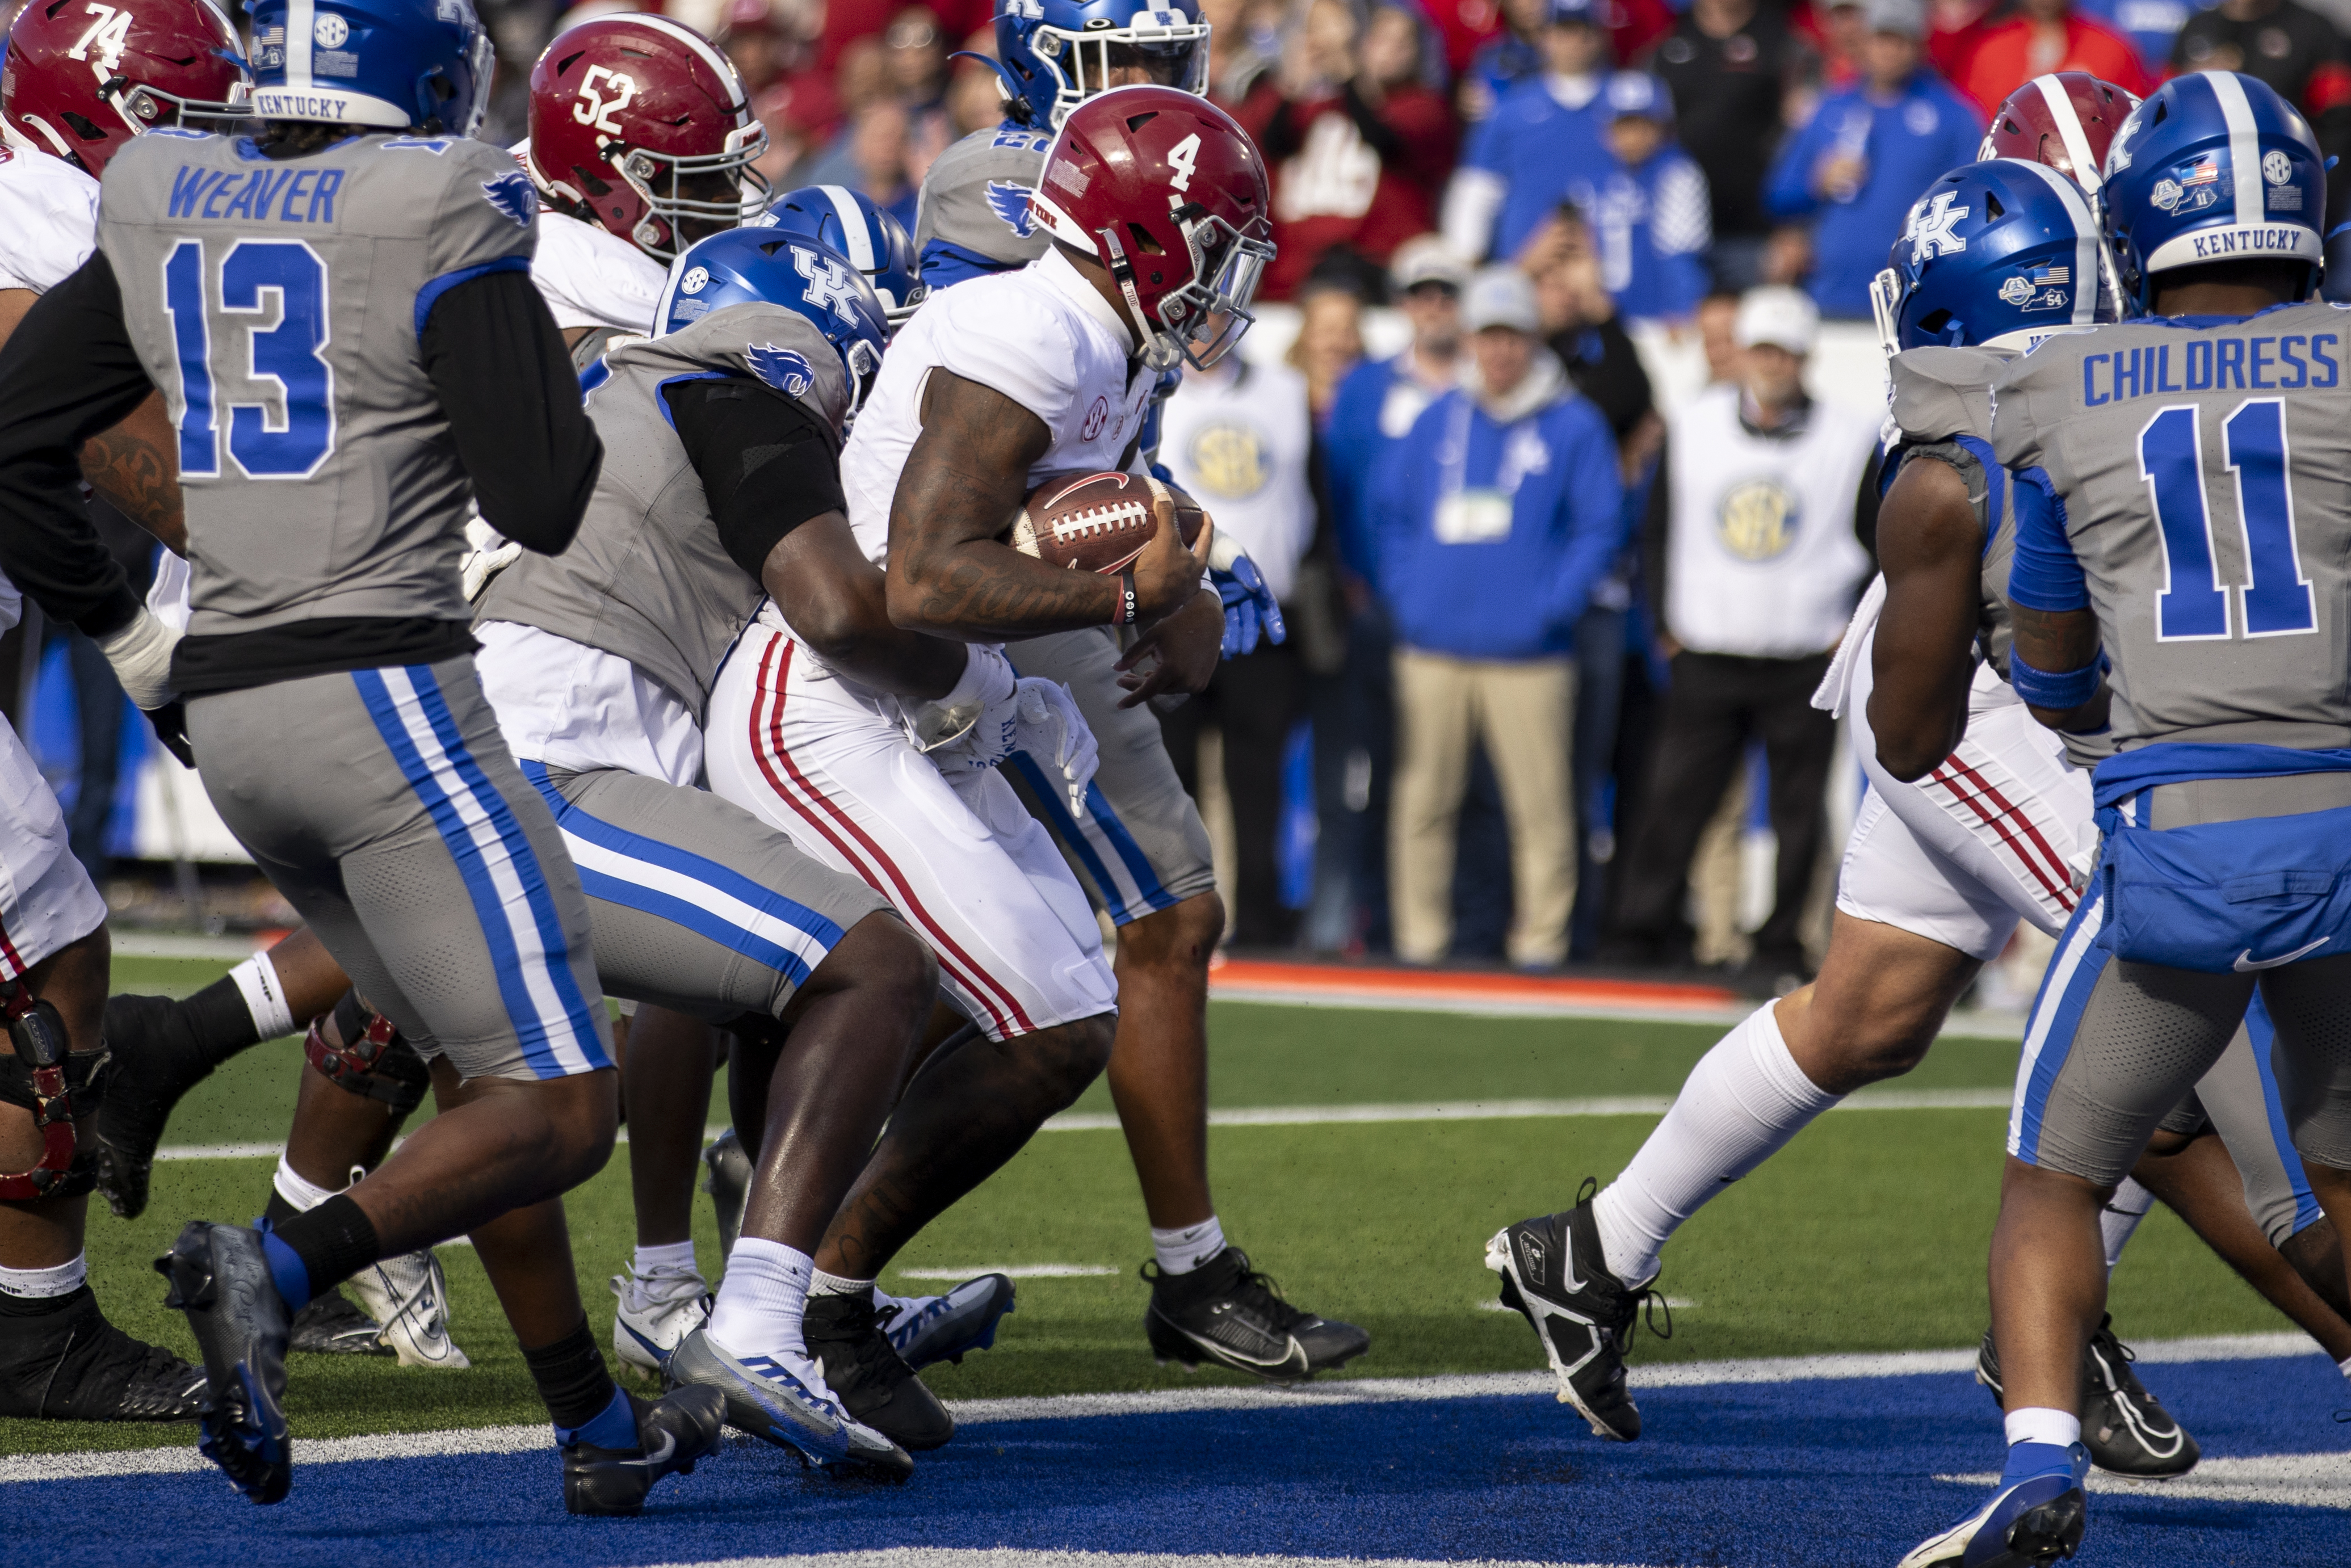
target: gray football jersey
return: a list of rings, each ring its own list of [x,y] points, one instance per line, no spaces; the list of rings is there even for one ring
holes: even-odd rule
[[[669,419],[661,392],[667,383],[720,373],[755,378],[798,399],[829,429],[838,429],[849,393],[839,356],[805,318],[780,306],[758,303],[730,306],[664,338],[627,342],[590,371],[588,409],[604,445],[604,462],[584,520],[570,547],[558,558],[526,553],[490,582],[476,608],[476,623],[499,621],[532,625],[626,659],[680,699],[701,723],[718,664],[765,597],[760,582],[729,557],[710,513],[702,483]]]
[[[1902,352],[1891,361],[1891,415],[1909,453],[1945,461],[1961,475],[1986,539],[1979,581],[1979,644],[1998,673],[2006,679],[2013,630],[2005,593],[2014,541],[2008,476],[1987,459],[1991,434],[1991,384],[2014,353],[2009,350],[1928,346]]]
[[[535,194],[509,154],[483,141],[368,133],[300,159],[266,160],[244,139],[162,130],[132,140],[111,158],[103,182],[98,242],[120,285],[125,327],[177,427],[192,572],[192,634],[252,632],[327,617],[466,619],[457,568],[471,487],[421,356],[420,333],[432,306],[449,287],[493,270],[527,270],[535,247]]]
[[[2123,323],[2048,340],[2008,368],[1994,385],[1994,450],[2012,470],[2044,469],[2063,506],[2063,528],[2082,569],[2113,673],[2115,732],[2123,749],[2159,740],[2273,744],[2305,748],[2351,746],[2351,390],[2342,371],[2351,316],[2320,302],[2202,327],[2182,321]]]
[[[934,238],[1008,268],[1022,266],[1045,253],[1050,240],[1048,232],[1029,214],[1028,200],[1041,172],[1050,136],[1008,121],[996,129],[977,131],[952,144],[932,163],[920,189],[913,244],[921,257]]]

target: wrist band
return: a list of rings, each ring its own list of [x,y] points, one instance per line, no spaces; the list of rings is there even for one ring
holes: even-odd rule
[[[1134,574],[1132,568],[1120,572],[1118,581],[1121,597],[1119,607],[1113,624],[1123,626],[1133,625],[1137,619],[1139,601]]]
[[[2052,710],[2069,710],[2089,701],[2095,694],[2103,676],[2105,663],[2102,656],[2074,671],[2044,672],[2028,664],[2012,652],[2009,669],[2011,687],[2031,706]]]

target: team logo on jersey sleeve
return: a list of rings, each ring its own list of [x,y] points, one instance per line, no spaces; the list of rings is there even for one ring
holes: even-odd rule
[[[1725,548],[1736,558],[1751,562],[1768,561],[1783,553],[1792,542],[1801,522],[1801,507],[1796,495],[1777,478],[1765,476],[1733,486],[1723,497],[1718,520],[1719,536]]]
[[[984,191],[989,209],[1020,239],[1030,238],[1034,231],[1033,212],[1030,204],[1030,189],[1015,182],[999,180],[989,182]]]
[[[485,198],[492,206],[518,225],[528,227],[534,220],[538,208],[538,196],[527,175],[516,170],[482,183]]]
[[[745,354],[746,363],[762,382],[790,397],[803,397],[814,383],[814,371],[810,361],[798,351],[769,343],[746,346]]]

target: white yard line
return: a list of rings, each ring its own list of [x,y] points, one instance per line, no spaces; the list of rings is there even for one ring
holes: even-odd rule
[[[1013,1280],[1115,1277],[1125,1271],[1113,1266],[1045,1263],[1019,1265],[986,1264],[950,1269],[932,1268],[887,1270],[897,1277],[916,1281],[959,1281],[987,1274],[999,1274]]]
[[[2268,1503],[2351,1510],[2351,1458],[2338,1452],[2205,1458],[2185,1476],[2170,1480],[2133,1479],[2093,1470],[2087,1489],[2105,1493]],[[1978,1474],[1938,1475],[1935,1479],[1974,1487],[1991,1487],[2001,1479],[1995,1471]]]
[[[1605,1568],[1598,1564],[1549,1564],[1496,1560],[1457,1561],[1441,1563],[1405,1559],[1104,1552],[1030,1549],[900,1548],[864,1552],[825,1552],[794,1557],[730,1558],[693,1564],[671,1564],[666,1568]]]
[[[946,1402],[959,1427],[1043,1419],[1174,1414],[1215,1409],[1298,1409],[1301,1407],[1553,1394],[1553,1375],[1541,1372],[1315,1382],[1287,1388],[1240,1386]],[[1629,1382],[1636,1389],[1954,1374],[1972,1369],[1975,1352],[1957,1350],[1720,1361],[1632,1368]],[[298,1442],[298,1463],[308,1465],[464,1453],[507,1453],[550,1448],[553,1437],[547,1425],[535,1424]],[[193,1429],[184,1447],[9,1457],[0,1465],[0,1484],[196,1471],[208,1468],[194,1451]],[[2141,1364],[2290,1357],[2319,1354],[2310,1339],[2297,1333],[2144,1341],[2134,1346]],[[2206,1460],[2204,1469],[2228,1463],[2269,1464],[2266,1458],[2238,1461]],[[2342,1455],[2311,1456],[2342,1466]],[[2180,1496],[2179,1483],[2167,1483],[2165,1491]]]

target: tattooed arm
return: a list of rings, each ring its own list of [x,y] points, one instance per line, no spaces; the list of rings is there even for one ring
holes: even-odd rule
[[[1873,640],[1873,684],[1867,715],[1880,764],[1897,779],[1915,780],[1936,768],[1964,737],[1979,612],[1979,582],[1984,538],[1966,481],[1952,465],[1921,455],[1905,462],[1878,514],[1877,544],[1888,593]]]
[[[170,421],[161,392],[153,392],[120,423],[85,442],[78,455],[83,476],[97,493],[180,557],[187,554],[186,528],[176,465],[176,434]]]
[[[2099,658],[2102,638],[2094,610],[2084,609],[2052,612],[2037,610],[2010,601],[2014,636],[2011,654],[2037,670],[2058,671],[2078,670]],[[2080,733],[2098,731],[2108,724],[2111,689],[2103,679],[2092,697],[2078,706],[2064,711],[2033,706],[2029,709],[2038,722],[2053,730]]]
[[[891,510],[887,600],[891,618],[899,627],[966,641],[1001,642],[1115,622],[1122,592],[1118,579],[1054,569],[1000,542],[1026,496],[1027,476],[1050,445],[1051,434],[1040,418],[1001,392],[935,368],[923,390],[922,427],[902,471]],[[1134,564],[1138,624],[1150,625],[1198,597],[1211,530],[1204,528],[1194,549],[1186,550],[1173,526],[1163,526]]]

